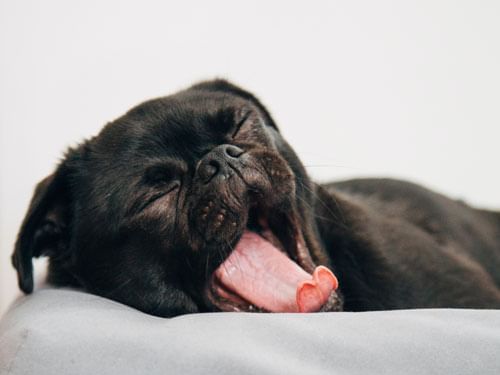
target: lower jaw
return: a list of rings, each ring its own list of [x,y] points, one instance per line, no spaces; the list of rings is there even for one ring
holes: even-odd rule
[[[206,287],[205,294],[208,304],[214,308],[214,310],[224,312],[253,312],[268,313],[269,311],[256,306],[237,295],[226,288],[213,276],[212,276],[208,286]]]
[[[206,301],[210,311],[227,312],[239,312],[262,313],[273,313],[271,311],[258,307],[243,299],[239,296],[226,289],[216,280],[212,280],[206,289],[205,294]],[[337,290],[331,294],[328,300],[321,308],[318,312],[339,312],[344,310],[344,300],[342,294]]]

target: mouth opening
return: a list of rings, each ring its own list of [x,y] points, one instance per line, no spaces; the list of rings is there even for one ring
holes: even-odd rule
[[[324,266],[317,267],[312,260],[296,218],[292,210],[289,214],[269,209],[254,203],[250,205],[246,227],[228,258],[217,268],[210,278],[208,288],[208,298],[218,308],[223,311],[294,312],[317,312],[334,299],[338,283],[333,273]]]

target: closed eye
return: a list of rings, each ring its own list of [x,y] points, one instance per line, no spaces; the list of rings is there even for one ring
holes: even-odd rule
[[[148,207],[155,202],[168,195],[179,189],[180,185],[179,181],[175,181],[167,186],[160,190],[150,193],[145,194],[139,201],[137,201],[136,207],[133,211],[140,213]]]
[[[236,125],[235,129],[232,135],[232,138],[236,138],[234,137],[238,134],[242,127],[246,122],[248,120],[252,113],[251,111],[248,111],[240,120]]]

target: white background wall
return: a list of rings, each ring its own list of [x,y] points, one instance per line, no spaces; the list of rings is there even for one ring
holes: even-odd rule
[[[144,99],[171,93],[198,80],[218,76],[226,77],[255,92],[268,106],[290,142],[297,150],[313,176],[320,180],[359,176],[394,176],[413,180],[484,207],[500,208],[500,2],[475,0],[361,1],[156,1],[1,1],[0,5],[0,150],[1,154],[0,199],[0,314],[16,293],[15,276],[9,261],[16,233],[26,209],[34,184],[50,172],[66,147],[96,133],[102,125]]]

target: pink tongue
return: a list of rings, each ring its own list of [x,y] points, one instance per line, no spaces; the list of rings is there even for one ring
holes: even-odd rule
[[[225,262],[216,270],[215,275],[225,287],[256,306],[274,312],[309,312],[318,311],[327,301],[330,295],[337,287],[337,280],[331,271],[323,266],[317,267],[312,275],[306,272],[282,252],[258,234],[246,230],[234,250]]]

